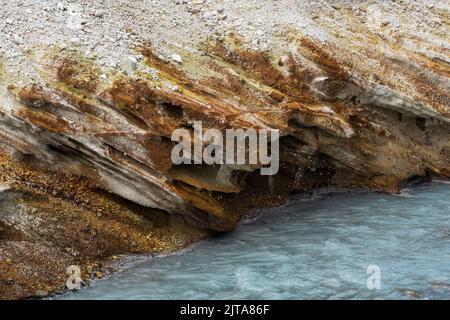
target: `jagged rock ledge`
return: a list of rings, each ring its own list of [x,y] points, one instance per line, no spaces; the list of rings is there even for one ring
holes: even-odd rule
[[[13,298],[41,295],[61,290],[65,283],[67,266],[81,264],[84,278],[99,274],[112,256],[124,253],[160,253],[176,250],[214,233],[232,230],[250,209],[282,204],[290,194],[325,186],[362,188],[385,192],[398,192],[402,181],[414,176],[434,175],[446,178],[450,176],[449,45],[438,29],[425,28],[422,34],[410,34],[403,30],[391,30],[379,14],[390,7],[376,5],[367,7],[329,7],[326,15],[317,17],[314,11],[303,13],[316,24],[302,28],[283,25],[274,32],[265,48],[253,48],[247,36],[233,30],[204,39],[183,48],[170,48],[174,53],[170,56],[162,54],[167,49],[141,41],[119,66],[106,66],[76,46],[35,44],[26,56],[21,70],[32,70],[32,75],[15,74],[8,58],[0,61],[0,297]],[[196,120],[202,120],[205,128],[274,128],[280,130],[280,172],[274,177],[260,176],[258,166],[173,165],[170,156],[174,143],[169,139],[174,129],[191,128]],[[442,9],[434,8],[437,15],[448,17]]]

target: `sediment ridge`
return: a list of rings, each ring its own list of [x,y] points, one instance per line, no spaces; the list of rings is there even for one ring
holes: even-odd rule
[[[450,177],[450,144],[448,8],[438,2],[426,1],[417,6],[414,1],[390,2],[374,1],[369,4],[347,1],[314,2],[272,1],[262,4],[256,1],[245,1],[240,5],[223,1],[190,1],[135,3],[122,0],[94,3],[79,1],[31,3],[25,8],[25,18],[6,18],[18,9],[18,1],[11,1],[5,10],[0,49],[0,298],[19,298],[43,296],[64,290],[67,266],[80,264],[84,278],[101,277],[118,255],[130,253],[165,253],[180,249],[209,235],[232,230],[250,209],[281,205],[292,194],[329,186],[366,189],[383,192],[399,192],[401,183],[414,176]],[[180,127],[193,131],[193,121],[202,121],[205,128],[276,129],[280,131],[280,170],[276,176],[261,176],[259,165],[173,165],[171,133]],[[148,17],[154,18],[158,25],[147,25]],[[23,34],[11,34],[10,30],[22,30]],[[24,32],[31,27],[37,36]]]

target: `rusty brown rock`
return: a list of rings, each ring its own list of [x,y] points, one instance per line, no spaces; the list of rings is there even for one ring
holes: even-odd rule
[[[198,44],[199,55],[184,51],[182,64],[166,61],[149,45],[140,46],[135,52],[144,56],[132,73],[100,66],[78,52],[70,54],[57,47],[49,48],[33,62],[42,76],[38,83],[22,82],[3,71],[0,78],[0,181],[12,187],[0,195],[19,208],[23,219],[16,227],[14,217],[0,213],[0,297],[26,297],[41,292],[55,292],[64,285],[65,269],[69,264],[81,264],[86,275],[103,275],[103,271],[91,266],[111,256],[127,252],[154,253],[175,250],[210,234],[232,230],[250,209],[281,204],[293,192],[301,192],[320,187],[352,187],[384,192],[398,192],[402,181],[414,176],[433,175],[448,178],[450,174],[450,156],[449,63],[442,56],[440,48],[429,42],[424,53],[367,29],[357,23],[341,32],[352,33],[347,37],[338,34],[328,41],[287,28],[267,51],[254,50],[244,45],[246,38],[234,33]],[[173,143],[170,139],[172,132],[180,127],[193,131],[193,121],[201,120],[205,128],[280,129],[280,172],[272,178],[259,175],[260,166],[174,166],[170,158]],[[39,277],[33,279],[26,274],[26,266],[34,266]],[[356,21],[354,13],[343,7],[339,12]],[[337,33],[324,24],[322,29]],[[36,255],[20,255],[25,250]]]

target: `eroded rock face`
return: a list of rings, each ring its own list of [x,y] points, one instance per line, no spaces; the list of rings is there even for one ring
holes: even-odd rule
[[[354,187],[379,191],[398,192],[401,182],[413,176],[432,175],[450,177],[450,134],[448,37],[426,27],[422,33],[413,34],[406,28],[394,30],[380,16],[386,7],[345,6],[318,17],[314,12],[305,13],[314,24],[314,30],[281,26],[263,49],[249,46],[249,39],[234,30],[191,44],[196,50],[177,49],[177,59],[161,56],[158,47],[145,43],[139,44],[120,67],[106,67],[77,48],[57,45],[35,48],[24,62],[36,72],[37,79],[21,79],[7,70],[5,59],[0,77],[0,179],[17,189],[24,188],[90,211],[103,206],[95,201],[84,203],[85,190],[106,190],[143,208],[151,208],[185,222],[195,234],[190,239],[202,238],[203,232],[220,232],[233,229],[250,208],[281,204],[291,192],[301,192],[323,186]],[[192,130],[193,121],[202,121],[204,128],[280,129],[280,172],[274,177],[260,176],[258,166],[173,165],[170,156],[174,143],[170,138],[174,129],[185,128]],[[83,189],[75,180],[73,184],[56,183],[50,178],[42,179],[40,175],[61,179],[84,179]],[[434,10],[445,18],[445,11]],[[8,230],[9,237],[19,234]]]
[[[241,46],[239,35],[232,34],[221,40],[203,44],[203,49],[208,55],[202,57],[192,56],[185,59],[189,69],[209,68],[215,73],[197,80],[180,67],[157,57],[149,47],[138,48],[145,58],[132,75],[116,73],[103,80],[94,61],[86,60],[76,54],[53,49],[45,58],[46,85],[31,85],[20,87],[8,82],[7,92],[10,108],[1,116],[3,142],[20,153],[33,156],[39,164],[55,170],[82,175],[95,181],[103,188],[140,205],[183,216],[194,225],[213,231],[225,231],[233,228],[252,201],[242,201],[254,192],[251,184],[246,186],[247,178],[260,186],[269,197],[271,192],[267,177],[258,176],[258,169],[235,166],[224,176],[223,169],[206,165],[188,166],[173,166],[170,156],[175,143],[171,141],[171,133],[177,128],[192,128],[193,121],[202,121],[205,128],[258,128],[272,128],[281,130],[281,172],[274,182],[285,186],[272,195],[286,196],[286,191],[301,191],[319,185],[357,186],[396,192],[401,181],[415,175],[448,175],[449,121],[447,110],[448,97],[444,92],[448,79],[434,73],[435,83],[421,78],[421,85],[435,87],[431,100],[415,88],[416,96],[408,95],[395,87],[367,81],[349,61],[338,61],[340,53],[334,46],[318,43],[290,32],[290,45],[296,49],[285,53],[280,63],[268,52],[249,51]],[[421,69],[423,73],[431,74],[433,70]],[[403,69],[414,68],[413,61]]]

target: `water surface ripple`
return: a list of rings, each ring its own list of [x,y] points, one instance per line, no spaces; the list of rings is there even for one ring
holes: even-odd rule
[[[399,196],[363,193],[351,193],[323,195],[317,200],[307,202],[295,199],[284,207],[267,210],[256,218],[247,220],[233,232],[201,243],[181,255],[148,259],[76,293],[69,293],[58,298],[67,299],[318,299],[450,299],[450,185],[438,182],[423,184]],[[368,265],[377,265],[381,271],[381,290],[371,290],[367,289],[367,269]]]

